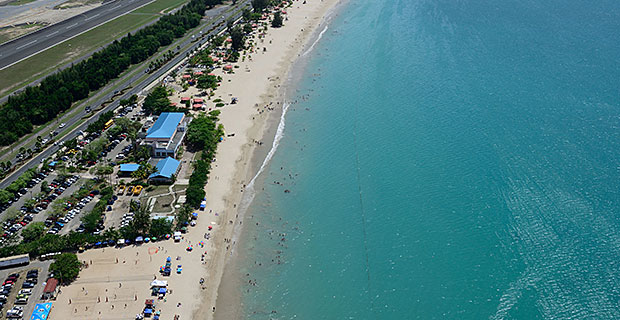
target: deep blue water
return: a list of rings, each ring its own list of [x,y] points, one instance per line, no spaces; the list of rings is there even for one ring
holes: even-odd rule
[[[258,192],[244,222],[248,236],[241,249],[244,259],[238,272],[243,279],[257,279],[257,285],[242,285],[244,314],[249,319],[620,319],[620,1],[490,0],[351,0],[330,22],[327,31],[311,53],[301,80],[291,94],[283,138],[273,160],[256,184]]]

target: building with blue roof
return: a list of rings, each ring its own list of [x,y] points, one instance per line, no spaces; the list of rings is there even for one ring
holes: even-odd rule
[[[166,157],[168,158],[163,159],[158,162],[156,166],[157,172],[150,175],[148,179],[150,183],[173,183],[176,176],[180,168],[180,161],[170,157]]]
[[[191,118],[185,117],[185,113],[173,112],[163,112],[147,132],[146,131],[145,143],[152,146],[152,153],[154,157],[175,157],[178,150],[185,136],[187,126],[191,120]]]
[[[130,176],[131,174],[132,173],[140,169],[140,164],[132,163],[127,163],[125,164],[120,164],[119,175],[122,176]]]

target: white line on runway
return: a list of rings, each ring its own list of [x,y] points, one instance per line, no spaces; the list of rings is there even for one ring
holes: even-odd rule
[[[86,21],[90,20],[100,15],[99,13],[97,14],[87,18],[85,18],[85,22]]]
[[[122,6],[120,5],[117,6],[112,8],[106,11],[112,11]]]
[[[76,24],[73,24],[65,28],[68,29],[78,25],[78,23],[74,23]]]
[[[22,48],[30,45],[38,41],[36,40],[34,40],[26,44],[20,46],[15,49],[18,50]]]
[[[56,31],[46,36],[47,37],[49,37],[58,33],[60,31]]]
[[[130,13],[154,2],[156,0],[152,0],[135,8],[129,11],[123,13],[111,19],[106,20],[97,25],[92,27],[77,34],[69,37],[58,42],[53,45],[46,48],[37,52],[27,56],[12,63],[3,67],[0,67],[0,71],[10,67],[39,53],[62,43],[82,34],[98,27],[105,24],[110,21]]]

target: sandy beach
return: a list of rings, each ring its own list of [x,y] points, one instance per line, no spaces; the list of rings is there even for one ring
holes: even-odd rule
[[[289,70],[309,41],[326,14],[339,0],[307,0],[305,4],[297,0],[288,8],[283,28],[275,29],[270,27],[263,38],[253,38],[254,46],[235,64],[234,73],[225,73],[222,68],[216,69],[215,74],[222,76],[223,80],[206,107],[214,109],[213,100],[218,98],[227,103],[221,110],[220,119],[228,135],[220,144],[206,189],[207,210],[200,211],[196,226],[190,229],[181,242],[176,243],[171,240],[121,248],[92,249],[77,256],[88,265],[73,284],[63,288],[54,303],[50,319],[132,319],[143,310],[145,299],[151,299],[150,283],[155,279],[168,281],[168,293],[165,299],[156,300],[155,310],[161,310],[161,319],[195,319],[231,319],[240,317],[240,301],[233,288],[221,285],[222,275],[232,254],[244,254],[235,251],[236,239],[233,234],[242,228],[242,216],[238,211],[245,187],[254,175],[259,160],[254,154],[266,154],[272,144],[261,141],[274,138],[264,134],[274,131],[269,128],[282,110],[282,93]],[[173,266],[182,265],[182,273],[163,278],[158,272],[169,256]],[[199,92],[193,87],[188,90],[174,95],[171,100],[178,103],[181,97],[194,96]],[[226,313],[218,313],[216,306],[227,304]],[[237,104],[228,104],[233,96],[239,99]],[[218,300],[220,290],[227,292]],[[194,247],[191,252],[185,249],[190,245]],[[209,231],[210,238],[204,238]]]

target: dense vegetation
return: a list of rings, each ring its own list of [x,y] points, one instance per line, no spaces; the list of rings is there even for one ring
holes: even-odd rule
[[[54,273],[55,277],[59,279],[62,284],[68,284],[77,278],[79,273],[82,266],[75,253],[63,253],[56,257],[54,262],[50,265],[50,271]]]
[[[129,34],[123,38],[114,42],[104,49],[94,54],[90,58],[57,73],[46,77],[39,85],[27,88],[21,93],[10,96],[7,102],[0,109],[0,145],[7,145],[13,143],[26,134],[32,132],[34,125],[41,125],[53,119],[60,113],[70,108],[72,103],[86,98],[90,93],[103,87],[111,80],[117,77],[131,65],[142,62],[159,50],[163,46],[171,44],[174,39],[182,36],[189,30],[199,25],[201,19],[206,9],[222,2],[221,0],[192,0],[177,12],[162,17],[155,23],[140,30],[133,35]]]
[[[186,137],[186,143],[189,150],[194,152],[201,151],[201,158],[195,162],[194,170],[189,180],[189,185],[186,192],[186,198],[187,204],[193,207],[197,207],[205,196],[204,187],[207,181],[213,159],[214,159],[217,145],[224,133],[222,124],[217,125],[219,111],[211,111],[208,115],[203,114],[198,116],[192,121],[188,127]]]
[[[166,88],[162,86],[157,86],[146,97],[142,107],[145,113],[158,115],[164,112],[176,112],[177,108],[171,105],[169,98],[168,99],[169,94]]]

